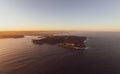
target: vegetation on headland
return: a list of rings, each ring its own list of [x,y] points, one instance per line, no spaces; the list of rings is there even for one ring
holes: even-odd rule
[[[45,44],[43,43],[49,44],[53,44],[64,47],[73,48],[80,48],[78,49],[83,48],[87,47],[86,46],[84,42],[87,38],[86,37],[74,36],[49,36],[42,39],[38,40],[33,40],[33,43],[38,44]]]

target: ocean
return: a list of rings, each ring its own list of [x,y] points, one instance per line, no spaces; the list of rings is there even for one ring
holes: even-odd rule
[[[89,49],[81,50],[68,49],[53,45],[44,44],[42,45],[37,45],[33,43],[32,44],[32,39],[38,38],[35,36],[27,36],[24,38],[20,38],[16,39],[12,38],[4,39],[0,39],[0,74],[120,74],[120,32],[71,32],[66,34],[70,35],[83,36],[87,36],[88,40],[87,38],[86,44],[88,48]]]

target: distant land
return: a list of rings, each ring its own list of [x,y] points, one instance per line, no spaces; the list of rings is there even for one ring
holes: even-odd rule
[[[49,36],[54,34],[65,33],[64,31],[0,31],[0,38],[21,38],[25,36],[40,36],[38,35],[45,36]]]

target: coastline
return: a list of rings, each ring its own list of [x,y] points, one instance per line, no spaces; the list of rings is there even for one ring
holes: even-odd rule
[[[51,37],[46,37],[42,39],[34,39],[31,41],[35,44],[45,44],[43,43],[55,45],[62,47],[68,48],[79,49],[87,49],[86,45],[85,44],[85,43],[87,39],[87,37],[77,36],[49,36]]]

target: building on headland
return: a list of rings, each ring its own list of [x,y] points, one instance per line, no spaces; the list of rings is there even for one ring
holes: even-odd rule
[[[76,45],[73,43],[58,43],[57,45],[61,46],[70,47],[74,47]]]

